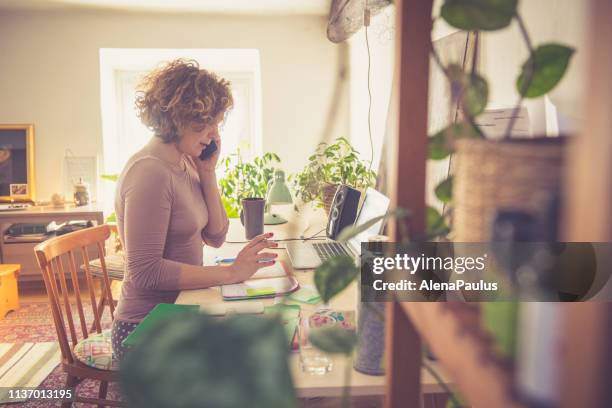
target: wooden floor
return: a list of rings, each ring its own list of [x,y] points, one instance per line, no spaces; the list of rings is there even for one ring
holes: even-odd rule
[[[48,299],[46,291],[43,284],[37,285],[29,284],[27,287],[19,286],[19,297],[21,302],[33,302],[44,301]]]

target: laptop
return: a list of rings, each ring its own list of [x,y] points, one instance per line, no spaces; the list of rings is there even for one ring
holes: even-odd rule
[[[380,234],[384,226],[384,220],[381,220],[345,243],[341,243],[331,240],[320,242],[293,242],[287,244],[287,251],[294,269],[312,269],[317,267],[325,260],[336,255],[345,254],[357,259],[360,255],[361,247],[361,242],[367,242],[370,236]],[[362,225],[373,218],[386,214],[389,207],[390,202],[389,198],[372,188],[368,188],[360,211],[354,224],[356,226]]]

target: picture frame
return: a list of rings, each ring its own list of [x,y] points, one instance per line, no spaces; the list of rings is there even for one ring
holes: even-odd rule
[[[33,202],[35,198],[34,146],[34,128],[33,124],[0,124],[0,202]]]

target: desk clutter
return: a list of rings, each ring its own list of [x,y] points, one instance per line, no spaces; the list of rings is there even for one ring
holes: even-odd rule
[[[240,300],[281,296],[296,291],[299,287],[299,283],[292,274],[288,273],[288,270],[284,262],[280,261],[271,266],[260,269],[249,279],[241,283],[226,285],[221,286],[221,292],[224,300]]]
[[[86,228],[93,227],[93,221],[83,221],[75,220],[59,224],[54,221],[49,223],[17,223],[13,224],[5,231],[4,242],[8,243],[15,242],[40,242],[54,236],[58,236]]]
[[[306,333],[311,329],[332,326],[337,326],[349,330],[355,330],[355,313],[351,311],[339,311],[328,309],[318,310],[306,318],[302,318],[301,306],[292,304],[276,304],[264,307],[261,302],[244,302],[242,303],[227,303],[206,305],[159,304],[145,317],[131,334],[122,342],[125,347],[134,347],[146,340],[148,331],[162,320],[169,319],[185,313],[205,313],[222,318],[236,314],[246,314],[261,315],[269,317],[280,317],[290,346],[293,351],[299,351],[300,345],[297,334],[298,324],[302,333]],[[302,336],[300,342],[305,342],[306,338]]]

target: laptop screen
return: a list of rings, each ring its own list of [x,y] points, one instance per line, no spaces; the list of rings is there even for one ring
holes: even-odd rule
[[[367,188],[366,195],[364,201],[358,216],[355,222],[356,227],[362,225],[373,218],[386,214],[389,207],[390,201],[385,195],[372,188]],[[381,220],[348,241],[349,246],[358,254],[360,254],[362,242],[367,242],[370,236],[380,234],[385,220]]]

